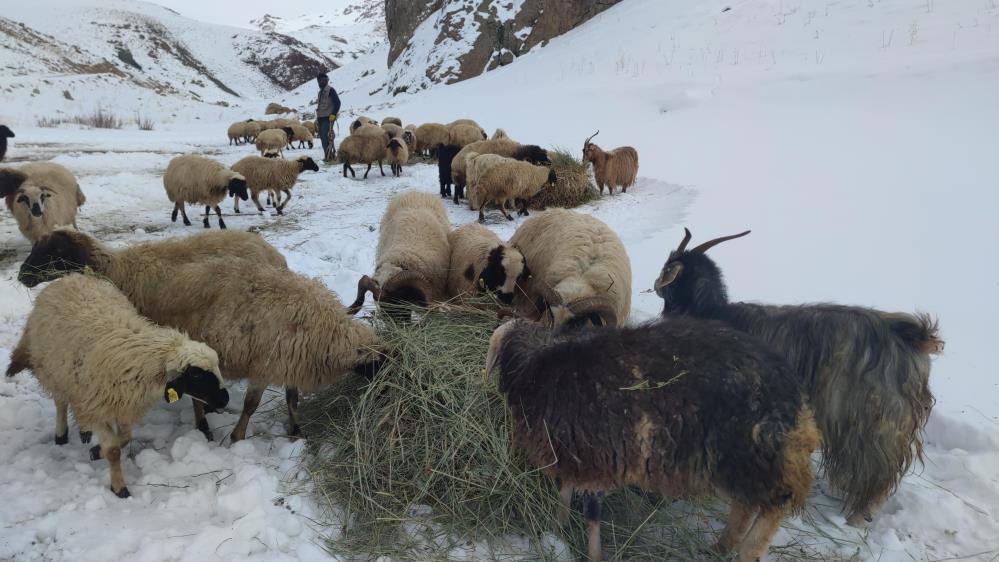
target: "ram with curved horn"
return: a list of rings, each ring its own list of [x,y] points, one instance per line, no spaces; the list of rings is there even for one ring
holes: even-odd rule
[[[608,189],[609,194],[613,194],[614,188],[619,187],[624,192],[635,183],[639,165],[637,152],[633,147],[627,146],[619,147],[609,151],[604,151],[591,140],[599,134],[599,130],[584,141],[583,152],[583,163],[592,162],[594,170],[594,178],[602,195],[605,185]]]
[[[446,280],[450,257],[448,238],[449,224],[444,207],[439,197],[425,193],[410,191],[393,196],[381,221],[375,271],[372,276],[365,275],[359,280],[356,300],[348,308],[349,314],[355,314],[362,308],[367,293],[371,292],[378,303],[409,304],[424,306],[447,299]]]
[[[526,219],[508,243],[521,252],[532,274],[514,298],[513,305],[518,315],[558,326],[594,325],[611,326],[622,325],[629,317],[631,300],[631,276],[630,261],[621,239],[605,224],[592,216],[562,209],[554,209]]]
[[[664,302],[663,317],[689,316],[723,321],[770,344],[787,358],[808,393],[822,437],[822,465],[833,488],[842,493],[848,522],[856,527],[870,521],[916,460],[922,461],[923,431],[934,402],[928,383],[932,355],[942,352],[944,343],[938,334],[937,322],[928,315],[881,311],[873,308],[824,304],[786,306],[730,302],[720,269],[705,252],[720,243],[744,236],[750,232],[716,238],[687,251],[691,233],[687,229],[679,247],[671,252],[654,287]]]

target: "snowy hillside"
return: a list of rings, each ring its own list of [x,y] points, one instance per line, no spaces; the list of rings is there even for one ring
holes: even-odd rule
[[[605,221],[621,235],[633,264],[633,319],[657,317],[662,301],[648,290],[686,225],[697,241],[752,228],[751,236],[712,249],[734,300],[786,303],[825,301],[931,313],[939,318],[947,351],[934,360],[930,384],[938,400],[927,427],[925,463],[914,467],[868,529],[848,528],[824,479],[819,478],[805,516],[791,519],[775,538],[771,560],[804,550],[821,559],[896,561],[953,559],[987,561],[999,556],[999,386],[990,352],[999,299],[994,241],[999,239],[999,159],[996,155],[999,108],[999,4],[984,0],[625,0],[578,28],[481,77],[419,92],[392,95],[385,43],[331,74],[347,115],[400,116],[406,124],[474,117],[487,128],[503,127],[516,140],[580,151],[583,139],[600,129],[595,141],[606,148],[628,144],[639,150],[641,181],[626,194],[604,197],[580,209]],[[135,496],[122,502],[108,492],[108,465],[90,462],[74,434],[64,448],[51,445],[54,408],[27,373],[0,382],[0,491],[0,560],[324,560],[318,504],[301,489],[300,445],[284,439],[279,390],[267,395],[261,410],[279,408],[274,416],[256,414],[246,443],[207,443],[193,427],[189,407],[162,405],[138,426],[123,469]],[[224,145],[225,123],[173,101],[156,109],[161,123],[180,110],[186,119],[147,132],[37,129],[24,119],[8,155],[12,160],[53,159],[75,171],[88,198],[79,226],[115,246],[197,231],[170,222],[160,177],[171,156],[194,151],[231,163],[252,150]],[[372,269],[380,215],[390,195],[405,189],[437,192],[437,168],[415,163],[398,179],[345,180],[334,167],[303,175],[285,216],[226,215],[229,228],[258,229],[287,256],[291,268],[320,279],[348,301],[359,275]],[[38,111],[85,67],[115,57],[108,46],[88,47],[83,55],[62,56],[77,40],[69,23],[36,18],[45,60],[20,76],[0,75],[5,97],[0,119]],[[0,214],[0,358],[12,347],[38,290],[25,290],[13,277],[29,249],[7,212]],[[131,99],[144,88],[105,73],[89,92],[123,107],[158,107]],[[190,48],[234,64],[208,67],[226,85],[242,76],[238,57],[203,38]],[[218,436],[233,426],[242,400],[238,387],[226,412],[208,417]],[[316,96],[314,83],[279,96],[287,105],[307,109]],[[447,203],[453,226],[475,221],[476,213]],[[491,221],[487,225],[506,238],[520,222]],[[7,19],[29,8],[5,6]],[[214,85],[194,88],[207,101]]]
[[[212,113],[205,105],[223,106],[252,103],[277,95],[312,79],[318,71],[335,67],[334,62],[312,46],[288,36],[203,23],[188,19],[157,5],[137,1],[41,0],[5,6],[0,22],[3,44],[0,48],[0,62],[7,70],[0,78],[0,86],[5,92],[4,121],[27,124],[39,116],[73,115],[93,111],[96,107],[111,108],[126,115],[139,110],[167,120],[176,112],[189,112],[189,106],[199,106],[205,116]],[[9,110],[13,105],[21,110],[16,116]]]
[[[384,4],[384,0],[339,0],[339,2],[325,3],[317,13],[285,18],[277,16],[265,15],[249,22],[253,27],[266,32],[275,32],[287,35],[314,46],[340,66],[350,63],[386,40]]]

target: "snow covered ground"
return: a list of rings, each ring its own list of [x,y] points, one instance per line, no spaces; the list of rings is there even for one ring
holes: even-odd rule
[[[656,316],[662,301],[647,292],[664,260],[689,225],[696,240],[753,228],[752,236],[713,249],[735,299],[788,303],[825,300],[897,310],[923,310],[939,316],[948,350],[935,362],[931,382],[939,401],[927,427],[927,462],[908,476],[869,530],[848,529],[820,480],[809,514],[831,538],[816,545],[825,553],[868,560],[993,560],[999,552],[999,387],[990,358],[992,320],[999,311],[996,256],[999,162],[995,131],[999,130],[999,6],[987,0],[749,0],[741,1],[628,0],[505,68],[473,80],[408,96],[370,95],[385,78],[384,53],[363,57],[332,75],[349,111],[400,115],[406,123],[473,117],[489,128],[503,126],[515,139],[579,151],[583,139],[599,127],[604,147],[630,143],[640,151],[643,180],[627,194],[602,199],[583,209],[608,222],[623,237],[633,264],[635,318]],[[0,559],[30,560],[323,559],[312,500],[297,493],[299,445],[285,440],[281,417],[254,416],[251,439],[236,446],[206,442],[192,428],[190,408],[163,405],[138,427],[123,468],[134,498],[123,502],[109,494],[107,464],[90,462],[75,437],[63,448],[51,444],[54,410],[29,375],[0,382],[0,535]],[[79,224],[115,246],[201,230],[170,223],[159,177],[171,156],[192,150],[232,162],[250,149],[225,146],[224,123],[167,124],[151,132],[20,128],[9,158],[53,159],[76,172],[88,197]],[[380,213],[391,194],[410,187],[436,193],[436,168],[415,164],[399,179],[345,180],[334,171],[303,175],[285,217],[225,216],[229,228],[257,228],[288,257],[291,268],[315,276],[349,301],[359,275],[371,269]],[[34,295],[13,280],[28,247],[6,212],[0,216],[0,356],[6,356],[18,335]],[[229,413],[208,417],[220,436],[234,423],[243,396],[235,391]],[[474,220],[474,212],[447,204],[454,226]],[[792,530],[783,530],[774,544],[819,540]],[[515,226],[492,216],[490,226],[507,237]],[[315,95],[309,84],[295,94],[305,103]]]

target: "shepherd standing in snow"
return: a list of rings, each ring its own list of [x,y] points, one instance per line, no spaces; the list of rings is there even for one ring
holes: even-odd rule
[[[322,73],[317,76],[317,81],[320,89],[317,101],[317,127],[324,151],[324,161],[331,162],[335,156],[333,125],[341,106],[341,102],[335,89],[329,85],[328,74]]]

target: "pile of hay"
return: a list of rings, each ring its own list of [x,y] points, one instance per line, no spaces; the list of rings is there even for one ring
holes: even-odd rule
[[[585,552],[585,528],[578,512],[564,530],[556,524],[558,501],[556,482],[530,465],[511,444],[511,418],[493,377],[487,380],[482,371],[490,334],[499,322],[489,309],[453,306],[417,312],[418,321],[410,324],[395,323],[382,311],[374,321],[377,330],[395,352],[370,385],[356,379],[312,396],[303,403],[301,412],[308,444],[304,462],[316,501],[325,508],[322,523],[330,527],[328,549],[335,554],[368,559],[383,557],[393,560],[511,559],[552,560],[579,559]],[[723,505],[664,501],[631,488],[612,493],[605,503],[603,534],[605,556],[627,560],[707,559],[726,510]],[[780,553],[782,559],[797,559],[798,544]]]
[[[549,152],[549,157],[552,163],[552,168],[555,172],[558,179],[555,185],[542,190],[539,194],[530,200],[529,205],[531,209],[543,209],[549,207],[573,208],[595,199],[599,197],[599,192],[591,180],[586,164],[576,159],[567,150],[557,147]]]

